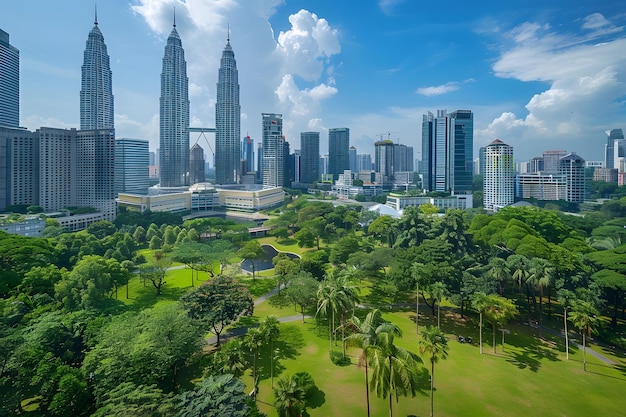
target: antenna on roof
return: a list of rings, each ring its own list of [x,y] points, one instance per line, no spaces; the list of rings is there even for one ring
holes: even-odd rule
[[[95,3],[94,6],[95,10],[94,19],[94,24],[97,25],[98,25],[97,12],[97,3]]]
[[[175,11],[175,7],[174,5],[174,9],[173,24],[174,29],[176,26],[176,16]]]

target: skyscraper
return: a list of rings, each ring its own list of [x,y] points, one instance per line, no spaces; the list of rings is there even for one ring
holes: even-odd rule
[[[262,150],[263,154],[262,163],[262,178],[264,187],[282,187],[284,179],[284,157],[283,152],[284,148],[283,144],[284,140],[282,126],[282,114],[266,113],[262,113]]]
[[[88,36],[83,59],[80,98],[80,130],[109,129],[114,129],[114,99],[112,91],[112,74],[110,68],[109,58],[103,36],[99,28],[96,13],[93,27]]]
[[[147,140],[134,139],[128,138],[120,138],[115,140],[115,193],[128,193],[144,195],[148,194],[149,182],[149,144]]]
[[[558,171],[565,179],[567,186],[565,200],[573,202],[583,202],[585,197],[585,160],[575,153],[570,153],[560,158],[559,162]]]
[[[164,53],[161,77],[160,120],[160,145],[159,150],[160,184],[161,188],[180,187],[189,186],[189,113],[188,80],[186,70],[186,65],[182,43],[174,22],[173,28],[167,40]]]
[[[242,174],[246,174],[249,172],[254,172],[254,141],[251,137],[247,135],[243,141],[243,158],[246,162],[247,172]]]
[[[484,188],[484,209],[495,211],[514,202],[515,176],[515,169],[513,155],[513,148],[497,138],[484,148],[484,176],[483,180]]]
[[[605,147],[605,168],[616,168],[614,165],[614,144],[616,140],[624,139],[624,135],[622,129],[618,128],[619,129],[613,129],[607,132],[607,143]]]
[[[19,127],[19,50],[9,43],[9,34],[0,29],[0,126],[15,128]]]
[[[354,146],[350,146],[349,151],[349,167],[350,171],[354,173],[358,172],[357,169],[357,150]]]
[[[467,193],[472,191],[473,143],[473,113],[468,110],[458,110],[448,114],[446,110],[438,110],[436,118],[431,112],[423,116],[422,133],[422,164],[423,186],[426,190],[457,193]]]
[[[338,179],[338,175],[343,173],[343,171],[349,169],[349,128],[331,128],[329,131],[329,162],[328,173],[333,175],[333,180]]]
[[[240,114],[239,93],[238,74],[235,57],[228,38],[222,54],[218,77],[216,106],[215,167],[217,184],[237,184],[240,180]]]
[[[383,140],[375,142],[375,171],[381,174],[385,181],[392,181],[394,174],[394,143],[390,140]]]
[[[197,183],[206,182],[205,165],[204,152],[203,148],[196,143],[190,150],[190,184],[192,185]]]
[[[320,156],[319,151],[319,132],[301,132],[301,167],[300,182],[308,184],[312,184],[320,180],[320,168],[319,160]]]

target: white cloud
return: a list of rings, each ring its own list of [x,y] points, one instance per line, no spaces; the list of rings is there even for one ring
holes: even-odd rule
[[[396,6],[397,6],[407,1],[405,0],[379,0],[378,3],[379,8],[386,14],[390,14]]]
[[[436,86],[422,87],[418,88],[416,92],[421,95],[428,96],[433,96],[445,94],[459,89],[459,84],[456,82],[449,82],[442,85]]]
[[[597,159],[602,152],[602,142],[596,139],[592,142],[591,137],[600,138],[604,130],[619,126],[612,126],[617,120],[626,123],[624,115],[624,98],[626,94],[626,56],[623,52],[626,48],[626,37],[607,39],[605,35],[622,30],[597,13],[583,19],[581,29],[594,31],[585,35],[569,33],[558,33],[545,24],[525,23],[506,34],[513,44],[504,50],[492,67],[498,77],[517,79],[524,82],[534,81],[545,82],[550,87],[530,97],[525,107],[528,114],[519,118],[510,112],[505,112],[495,119],[484,129],[475,131],[475,138],[482,143],[498,138],[524,149],[523,143],[533,141],[542,142],[532,148],[548,149],[554,143],[567,144],[567,151],[576,151],[589,159]]]

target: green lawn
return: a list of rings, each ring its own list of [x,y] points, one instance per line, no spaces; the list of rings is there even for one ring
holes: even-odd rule
[[[542,342],[531,334],[528,326],[514,323],[507,327],[511,330],[503,349],[497,336],[497,354],[493,353],[490,328],[484,329],[484,354],[480,355],[478,345],[478,328],[475,318],[465,319],[447,309],[442,309],[442,326],[449,338],[449,358],[437,364],[435,370],[436,381],[435,410],[437,416],[566,416],[570,417],[595,415],[610,416],[623,415],[626,399],[620,395],[626,387],[626,361],[614,356],[621,364],[617,367],[610,367],[588,354],[588,373],[583,372],[581,351],[570,349],[570,361],[565,360],[563,340],[555,339]],[[281,338],[277,344],[281,356],[274,368],[275,375],[286,375],[305,370],[311,373],[320,391],[315,395],[313,407],[308,409],[309,416],[362,416],[366,414],[364,377],[364,368],[357,367],[359,351],[350,351],[353,365],[342,367],[332,364],[329,358],[326,326],[316,328],[314,319],[307,319],[305,325],[299,321],[281,324]],[[429,378],[425,368],[421,375],[421,390],[415,398],[400,398],[399,403],[393,402],[395,416],[427,416],[429,412]],[[405,336],[396,343],[417,352],[418,337],[415,332],[414,311],[385,313],[386,318],[400,326]],[[271,388],[268,356],[266,351],[258,369],[261,379],[258,399],[260,409],[271,417],[276,416]],[[263,302],[255,311],[255,316],[270,312],[280,317],[294,314],[293,307],[279,308]],[[388,400],[380,399],[370,393],[372,416],[388,416]],[[436,320],[426,310],[420,316],[420,325],[434,324]],[[459,343],[455,337],[459,334],[473,337],[473,345]],[[251,370],[243,378],[251,390]],[[429,368],[428,358],[424,358]]]

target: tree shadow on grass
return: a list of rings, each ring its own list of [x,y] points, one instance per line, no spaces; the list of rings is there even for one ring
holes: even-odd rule
[[[289,326],[281,325],[279,338],[273,342],[274,352],[273,369],[271,368],[272,364],[271,355],[271,347],[267,344],[259,349],[257,360],[257,373],[259,380],[264,379],[271,379],[272,375],[276,378],[283,373],[286,368],[280,362],[285,359],[293,359],[302,353],[298,352],[305,346],[304,338],[301,329],[295,326]]]
[[[325,397],[325,393],[316,386],[312,390],[312,391],[309,397],[306,401],[306,406],[313,409],[321,407],[326,401]]]
[[[178,301],[182,295],[186,293],[189,289],[189,287],[184,288],[178,287],[171,287],[163,286],[161,290],[161,295],[157,295],[155,289],[150,285],[135,291],[135,296],[129,298],[134,301],[127,306],[130,311],[140,311],[147,308],[150,308],[162,301]],[[120,298],[125,297],[123,294]]]
[[[533,372],[537,372],[540,369],[542,361],[546,360],[553,361],[561,361],[558,357],[559,351],[564,349],[559,348],[560,345],[555,337],[546,336],[542,339],[518,330],[513,329],[507,337],[507,345],[506,350],[500,354],[508,356],[507,362],[512,363],[520,369],[525,369],[527,368]]]

